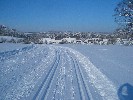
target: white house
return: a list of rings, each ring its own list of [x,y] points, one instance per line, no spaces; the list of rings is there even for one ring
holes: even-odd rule
[[[108,43],[109,39],[103,39],[103,42],[106,46]]]
[[[90,39],[86,39],[84,42],[84,43],[91,44],[93,43],[92,37],[91,39],[89,38]]]
[[[56,42],[54,38],[52,40],[51,38],[50,44],[56,44]]]
[[[89,38],[85,40],[84,43],[92,44],[97,43],[98,44],[100,40],[101,42],[101,39],[99,38]]]
[[[133,39],[131,42],[130,40],[131,45],[133,45]]]
[[[109,41],[109,39],[104,39],[98,43],[101,45],[107,45]]]
[[[76,40],[76,43],[79,44],[84,44],[82,40]]]
[[[43,43],[48,44],[50,44],[52,40],[51,38],[43,38],[41,39]]]
[[[99,41],[101,39],[99,38],[92,38],[93,41]]]
[[[122,44],[127,45],[131,44],[130,43],[128,39],[122,39]]]
[[[121,45],[122,43],[122,39],[121,38],[117,38],[116,41],[116,45]]]
[[[54,40],[53,43],[58,44],[62,42],[62,40]]]
[[[62,40],[67,42],[68,43],[76,43],[76,38],[72,38],[68,37],[70,38],[63,38]]]

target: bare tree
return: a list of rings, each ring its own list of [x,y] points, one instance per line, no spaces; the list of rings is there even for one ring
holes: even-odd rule
[[[115,9],[115,16],[114,14],[115,18],[115,22],[117,22],[119,26],[118,31],[119,33],[128,34],[133,34],[133,0],[122,0],[122,1],[118,3],[116,8]]]

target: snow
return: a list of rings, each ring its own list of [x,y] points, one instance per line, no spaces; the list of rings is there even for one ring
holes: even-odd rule
[[[31,45],[32,44],[27,44],[15,43],[17,44],[11,43],[0,43],[0,53],[3,52],[10,51],[23,48]]]
[[[70,38],[63,38],[63,40],[65,40],[69,43],[75,43],[76,42],[76,38],[72,38],[68,37]]]
[[[78,44],[50,45],[37,45],[15,44],[4,43],[0,45],[0,68],[1,66],[0,73],[0,100],[41,100],[56,100],[60,99],[67,100],[118,100],[124,97],[125,98],[131,97],[133,83],[132,77],[133,75],[133,61],[132,63],[133,55],[133,46],[119,46],[117,45],[113,46],[85,45]],[[123,100],[129,100],[128,98]],[[129,88],[130,86],[130,92]]]
[[[16,42],[17,41],[21,39],[22,39],[24,38],[20,38],[8,36],[0,36],[0,41],[2,41],[2,39],[6,39],[7,42],[11,41],[13,38]]]
[[[109,74],[111,74],[107,77],[114,78],[116,79],[114,80],[117,80],[116,84],[120,83],[122,84],[123,82],[127,82],[133,85],[133,80],[131,80],[131,76],[133,75],[131,69],[132,71],[133,66],[133,62],[132,61],[133,57],[132,53],[133,55],[133,47],[131,46],[119,46],[113,45],[107,46],[91,45],[64,45],[70,47],[80,52],[84,55],[88,57],[93,64],[97,67],[103,72]],[[125,75],[124,76],[122,72],[121,74],[121,71],[125,73]],[[119,78],[123,76],[126,78]],[[109,76],[111,75],[112,77]],[[119,79],[119,83],[118,81]]]

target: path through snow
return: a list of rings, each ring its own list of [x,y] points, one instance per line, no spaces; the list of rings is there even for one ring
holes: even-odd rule
[[[109,79],[96,67],[91,63],[89,59],[77,51],[67,47],[42,45],[37,45],[29,49],[24,52],[19,53],[21,51],[16,51],[18,52],[17,54],[13,55],[9,55],[6,59],[0,59],[0,67],[1,65],[0,74],[0,100],[20,100],[18,99],[25,100],[59,100],[57,99],[64,100],[118,100],[116,87],[112,84],[114,83]],[[4,53],[2,56],[4,57]]]

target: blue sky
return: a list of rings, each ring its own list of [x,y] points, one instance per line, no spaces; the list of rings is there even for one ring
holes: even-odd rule
[[[68,31],[66,30],[73,31],[79,31],[108,32],[113,32],[114,30],[117,26],[112,15],[114,14],[114,9],[120,0],[0,0],[0,24],[3,24],[11,28],[16,28],[17,30],[24,31],[52,31],[50,30],[57,31]]]

